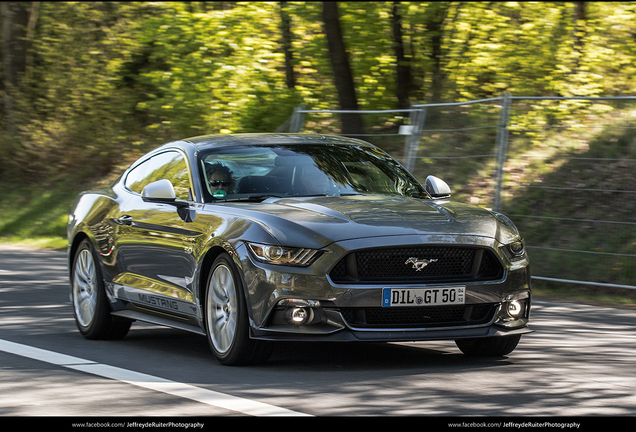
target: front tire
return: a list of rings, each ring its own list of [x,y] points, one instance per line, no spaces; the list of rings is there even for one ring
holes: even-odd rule
[[[495,337],[477,338],[459,339],[455,341],[459,349],[466,355],[480,357],[495,357],[504,356],[511,353],[516,347],[522,335],[509,335],[511,336]]]
[[[105,291],[100,267],[91,243],[86,238],[79,246],[74,258],[71,277],[71,294],[76,325],[83,336],[88,339],[119,339],[125,337],[130,328],[132,321],[112,316],[107,296]]]
[[[249,322],[247,308],[240,276],[229,255],[223,254],[217,258],[212,266],[208,279],[205,297],[205,324],[208,341],[213,352],[219,362],[225,365],[240,365],[260,363],[266,361],[272,350],[271,344],[264,341],[253,340],[249,336]]]

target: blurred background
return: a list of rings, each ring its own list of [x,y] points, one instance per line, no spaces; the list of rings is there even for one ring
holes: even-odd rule
[[[334,133],[357,137],[377,144],[410,169],[421,180],[431,173],[449,182],[455,199],[504,212],[517,224],[526,239],[537,288],[634,296],[636,285],[636,54],[636,2],[211,2],[1,2],[0,120],[0,242],[64,249],[68,211],[78,191],[106,186],[140,155],[164,142],[203,134],[288,131]]]

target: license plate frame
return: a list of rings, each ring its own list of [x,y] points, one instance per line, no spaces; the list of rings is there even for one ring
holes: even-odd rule
[[[466,292],[466,286],[454,286],[450,287],[405,288],[383,288],[382,295],[382,307],[414,307],[433,306],[456,305],[461,305],[465,304]]]

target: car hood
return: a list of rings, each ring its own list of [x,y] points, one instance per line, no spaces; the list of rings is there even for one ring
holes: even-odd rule
[[[283,198],[271,198],[260,203],[229,203],[225,204],[253,220],[258,222],[283,244],[292,246],[309,238],[323,246],[332,242],[361,238],[408,235],[468,235],[494,238],[502,242],[507,242],[509,237],[516,237],[515,226],[506,227],[507,233],[502,234],[502,225],[491,211],[478,207],[445,200],[428,200],[400,197],[364,196],[343,197]]]

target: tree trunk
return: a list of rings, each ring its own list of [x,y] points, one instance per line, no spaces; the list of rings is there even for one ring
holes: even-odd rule
[[[324,30],[327,38],[329,54],[334,75],[335,83],[338,94],[341,110],[358,110],[358,106],[353,77],[340,26],[337,2],[323,2],[323,16]],[[342,126],[342,134],[347,135],[361,134],[363,129],[363,123],[361,115],[357,113],[341,114]]]
[[[291,30],[290,17],[286,9],[287,5],[287,1],[280,1],[280,10],[281,24],[283,47],[285,59],[285,66],[286,84],[288,89],[294,89],[296,85],[296,81],[293,64],[292,41],[292,35]]]
[[[402,31],[402,18],[399,13],[399,2],[394,0],[392,11],[392,24],[394,41],[393,42],[397,65],[396,71],[397,81],[396,95],[398,100],[398,109],[405,109],[410,107],[409,98],[409,93],[411,89],[411,65],[405,54]]]
[[[40,9],[41,2],[33,2],[30,10],[26,32],[26,47],[25,64],[25,68],[27,68],[33,64],[33,55],[32,48],[33,42],[35,35],[35,31]]]
[[[26,68],[28,40],[27,29],[30,28],[29,23],[29,11],[32,4],[23,2],[1,2],[0,6],[2,14],[2,39],[3,43],[2,48],[4,98],[4,111],[7,122],[7,128],[10,133],[14,128],[14,117],[13,115],[15,95],[20,86],[20,79]]]
[[[430,35],[431,43],[431,50],[430,59],[433,66],[432,74],[431,95],[431,103],[437,103],[441,102],[444,83],[444,76],[442,68],[443,54],[442,50],[443,34],[443,26],[449,6],[447,2],[434,2],[429,4],[427,11],[427,16],[425,24],[426,29]]]
[[[572,73],[575,74],[579,71],[581,64],[581,59],[583,55],[584,47],[584,41],[586,34],[585,21],[586,23],[586,2],[580,1],[575,3],[574,26],[574,42],[573,46],[575,58],[574,67]]]

